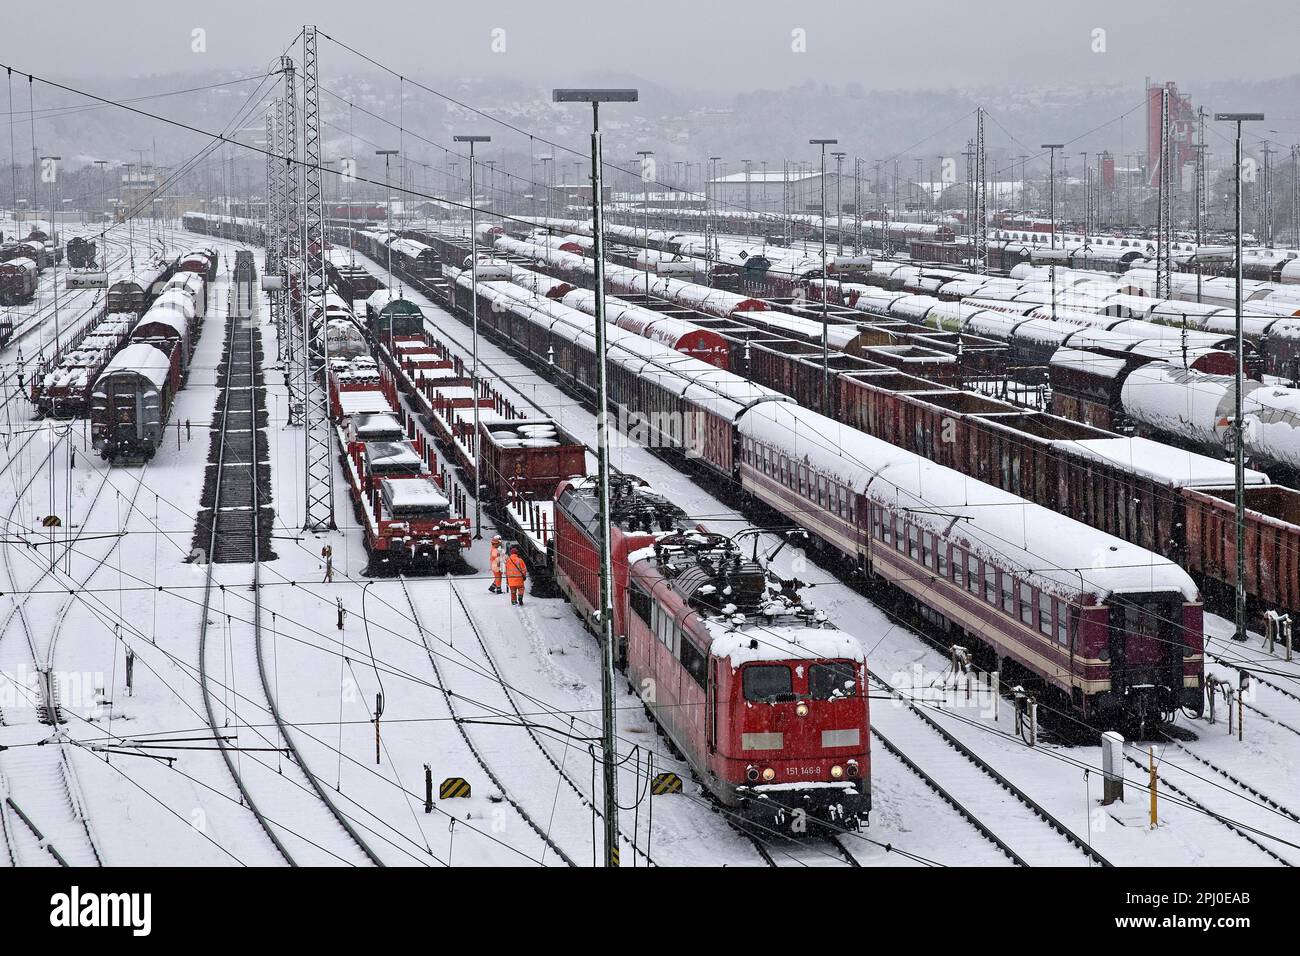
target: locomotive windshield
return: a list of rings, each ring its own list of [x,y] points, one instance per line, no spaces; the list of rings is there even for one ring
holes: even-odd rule
[[[812,664],[809,670],[809,694],[813,699],[824,700],[856,696],[855,667],[849,662],[836,661],[832,662]]]
[[[790,700],[794,699],[792,674],[788,666],[783,664],[775,665],[759,665],[751,664],[743,670],[743,689],[745,700],[753,702],[771,703],[783,700]]]

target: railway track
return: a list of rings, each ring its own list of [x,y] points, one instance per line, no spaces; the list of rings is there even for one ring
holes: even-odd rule
[[[490,764],[484,748],[477,745],[468,730],[468,726],[456,703],[456,696],[452,692],[437,659],[438,655],[429,643],[428,632],[423,624],[417,607],[403,575],[399,579],[414,622],[434,673],[438,686],[454,725],[470,753],[506,801],[540,840],[566,864],[572,867],[577,866],[576,861],[551,837],[549,820],[545,825],[531,814],[510,791]]]
[[[777,834],[783,841],[779,843],[774,839],[767,839],[737,824],[734,829],[749,840],[764,863],[771,868],[789,867],[820,868],[845,866],[856,869],[862,865],[837,836],[826,834],[815,835],[799,838]]]
[[[1261,838],[1269,835],[1253,827],[1219,813],[1197,799],[1185,788],[1171,782],[1167,774],[1157,769],[1157,778],[1167,790],[1175,795],[1189,807],[1217,821],[1241,839],[1277,862],[1289,867],[1293,864],[1263,842]],[[1148,773],[1148,766],[1127,752],[1124,759],[1144,773]]]
[[[1300,845],[1269,832],[1284,820],[1300,826],[1300,811],[1293,809],[1261,787],[1249,781],[1238,771],[1231,770],[1205,756],[1169,734],[1164,734],[1166,752],[1157,765],[1157,776],[1172,791],[1193,807],[1208,815],[1254,847],[1285,866],[1295,865],[1290,858],[1283,855],[1283,850],[1300,851]],[[1215,811],[1191,793],[1207,788],[1236,795],[1248,806],[1230,816]],[[1190,759],[1194,766],[1190,768],[1170,760],[1168,753],[1169,747]],[[1126,760],[1148,773],[1148,768],[1143,762],[1126,752]],[[1184,772],[1176,786],[1170,779],[1170,767]],[[1294,729],[1275,721],[1290,730]]]
[[[53,553],[56,542],[50,539],[51,559],[38,558],[40,571],[36,578],[19,585],[11,548],[5,548],[6,577],[15,604],[0,629],[0,673],[17,676],[29,664],[33,668],[34,688],[18,688],[21,694],[33,693],[35,698],[0,719],[6,726],[27,729],[20,746],[11,745],[0,761],[0,782],[7,796],[1,811],[8,811],[7,834],[30,833],[36,840],[36,850],[47,850],[66,865],[99,865],[103,862],[89,823],[76,770],[68,754],[63,726],[67,721],[54,662],[63,622],[76,598],[72,591],[82,589],[119,546],[122,536],[112,536],[108,548],[94,555],[82,555],[91,565],[86,572],[60,581],[54,569],[82,540],[112,471],[106,467],[79,523],[77,533],[62,545],[62,554]],[[29,605],[54,603],[54,594],[34,594],[35,589],[49,578],[70,591],[53,612],[29,615]],[[30,862],[32,847],[15,838],[8,844],[15,866]],[[145,469],[141,470],[127,506],[129,516],[143,486]],[[35,473],[51,464],[66,434],[52,445]],[[17,494],[6,519],[10,528],[20,527],[14,516],[23,498]],[[22,642],[8,636],[15,630],[22,631]],[[11,457],[0,473],[6,472],[17,457]],[[41,625],[49,625],[48,633],[33,624],[33,618]]]
[[[475,722],[484,724],[504,722],[513,729],[522,728],[544,760],[541,772],[547,776],[556,774],[556,785],[547,796],[556,806],[552,819],[560,813],[558,801],[563,796],[567,805],[565,812],[569,818],[583,820],[583,826],[589,833],[591,817],[604,818],[589,785],[583,785],[571,770],[569,760],[585,751],[595,755],[589,740],[580,737],[578,741],[570,739],[574,732],[574,726],[565,727],[559,724],[540,724],[535,717],[524,713],[515,697],[517,693],[504,678],[471,611],[462,599],[454,581],[448,579],[447,583],[452,597],[470,628],[481,662],[483,680],[480,684],[486,689],[497,688],[496,696],[485,705],[484,715]],[[620,827],[623,848],[650,867],[657,865],[651,856]],[[542,738],[543,733],[565,739],[564,751],[558,758]],[[545,707],[543,703],[534,701],[536,707]],[[553,714],[557,719],[563,715]]]
[[[227,343],[218,431],[213,447],[215,470],[198,656],[201,687],[206,719],[239,794],[282,858],[290,865],[336,863],[358,866],[385,865],[327,793],[301,753],[279,709],[271,677],[266,666],[261,623],[259,459],[256,436],[259,389],[260,345],[257,324],[237,322],[227,315]],[[223,719],[218,719],[213,684],[211,624],[220,614],[213,597],[233,586],[247,587],[252,580],[252,641],[224,641],[218,650],[223,664],[230,655],[230,674],[255,672],[263,701],[255,704],[244,681],[234,700],[244,699],[246,707],[272,716],[280,742],[270,741],[270,747],[282,750],[286,758],[272,764],[231,744],[230,723],[233,716],[237,733],[242,718],[224,697],[223,683]],[[229,561],[252,570],[226,582],[216,569]],[[338,835],[326,845],[320,834],[332,832]]]
[[[894,753],[920,773],[986,837],[1021,866],[1061,866],[1063,843],[1079,854],[1078,864],[1112,866],[1101,853],[927,714],[922,708],[878,675],[869,671],[870,679],[903,705],[897,708],[873,707],[872,731]],[[997,825],[986,822],[993,814],[983,807],[977,812],[970,808],[977,804],[996,805]],[[886,711],[890,716],[883,721],[889,725],[889,738],[879,726]],[[892,741],[905,738],[909,743],[906,751]]]

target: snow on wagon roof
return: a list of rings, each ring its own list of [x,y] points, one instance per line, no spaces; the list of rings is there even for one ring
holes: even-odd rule
[[[1082,440],[1058,440],[1051,443],[1053,447],[1073,452],[1096,461],[1120,466],[1136,474],[1177,487],[1230,486],[1234,480],[1234,468],[1230,462],[1183,449],[1142,437],[1114,437]],[[1263,485],[1269,482],[1268,475],[1252,469],[1246,469],[1245,477],[1247,485]]]
[[[741,433],[776,447],[891,508],[908,511],[911,520],[941,538],[960,543],[1005,568],[1029,572],[1038,585],[1061,595],[1091,594],[1103,602],[1111,594],[1177,590],[1189,601],[1199,594],[1190,576],[1172,561],[997,488],[920,457],[792,403],[766,402],[751,408],[738,422]]]
[[[112,374],[131,373],[139,374],[160,390],[164,385],[170,372],[170,360],[159,349],[144,343],[135,343],[126,346],[111,360],[100,375],[99,381]]]
[[[385,289],[378,289],[369,296],[366,301],[367,306],[381,313],[391,307],[398,307],[403,314],[414,314],[421,311],[417,305],[404,297],[395,290]]]

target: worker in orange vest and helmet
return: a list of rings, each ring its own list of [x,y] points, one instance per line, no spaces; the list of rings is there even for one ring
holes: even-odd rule
[[[505,563],[505,573],[512,603],[520,605],[524,604],[524,587],[527,576],[527,568],[524,560],[517,545],[511,545],[510,553]]]
[[[501,539],[499,535],[494,535],[491,542],[490,553],[490,565],[494,583],[489,588],[490,592],[496,594],[502,593],[502,582],[503,562],[501,552]]]

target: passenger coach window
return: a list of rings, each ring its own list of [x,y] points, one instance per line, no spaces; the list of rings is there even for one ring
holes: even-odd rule
[[[1021,582],[1020,587],[1020,616],[1023,623],[1033,626],[1033,589],[1029,584]]]
[[[809,693],[812,698],[821,700],[839,697],[852,697],[856,692],[855,668],[849,662],[814,663],[809,669]]]
[[[750,665],[744,669],[742,681],[744,697],[749,701],[770,703],[782,698],[789,699],[793,697],[792,675],[788,667],[784,665]]]
[[[1069,607],[1064,601],[1055,600],[1056,612],[1056,625],[1057,641],[1063,645],[1068,647],[1069,641]]]

